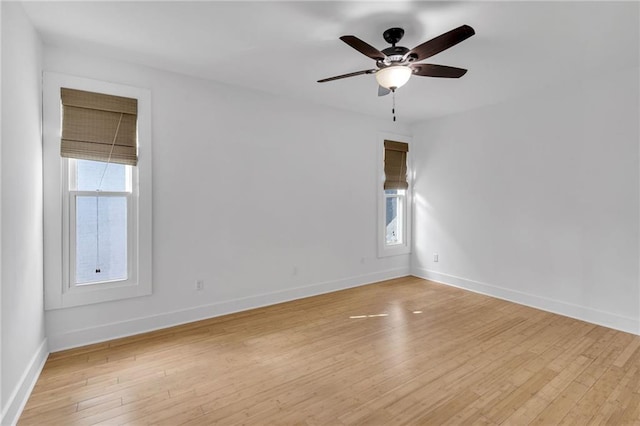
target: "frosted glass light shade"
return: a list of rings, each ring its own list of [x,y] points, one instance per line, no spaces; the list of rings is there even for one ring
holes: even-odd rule
[[[378,84],[383,87],[389,89],[396,89],[406,84],[412,74],[412,70],[406,66],[397,65],[395,66],[391,66],[378,70],[375,75]]]

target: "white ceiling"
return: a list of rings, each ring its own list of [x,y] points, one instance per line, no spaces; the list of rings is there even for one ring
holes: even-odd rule
[[[469,72],[460,79],[413,77],[397,94],[397,109],[400,121],[411,122],[479,107],[532,92],[544,86],[562,84],[573,79],[615,69],[639,65],[639,2],[517,2],[349,1],[225,2],[209,1],[187,2],[148,1],[136,2],[36,2],[24,2],[25,9],[46,44],[127,61],[390,119],[391,96],[378,98],[375,76],[366,75],[320,84],[317,79],[374,67],[374,62],[337,39],[340,35],[353,34],[381,50],[388,46],[381,36],[384,29],[399,26],[405,29],[405,37],[399,44],[410,48],[462,24],[471,25],[477,32],[473,37],[423,62],[467,68]]]

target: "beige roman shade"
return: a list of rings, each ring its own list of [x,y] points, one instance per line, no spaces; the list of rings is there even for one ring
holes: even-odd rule
[[[63,109],[63,115],[61,149],[61,156],[71,158],[117,163],[136,166],[137,162],[137,99],[90,92],[66,88],[61,88],[61,97]]]
[[[384,168],[385,176],[384,189],[408,189],[407,172],[407,161],[408,145],[407,143],[384,140]]]

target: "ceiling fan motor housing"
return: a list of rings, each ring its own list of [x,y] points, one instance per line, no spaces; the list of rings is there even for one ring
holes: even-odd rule
[[[392,46],[381,51],[387,56],[385,62],[389,62],[393,63],[397,62],[401,62],[405,54],[410,51],[408,48],[400,46]]]

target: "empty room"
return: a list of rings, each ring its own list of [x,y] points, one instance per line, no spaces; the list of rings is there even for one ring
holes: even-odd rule
[[[439,1],[4,1],[0,1],[1,82],[0,209],[0,424],[5,425],[245,425],[640,424],[640,3],[635,1]]]

